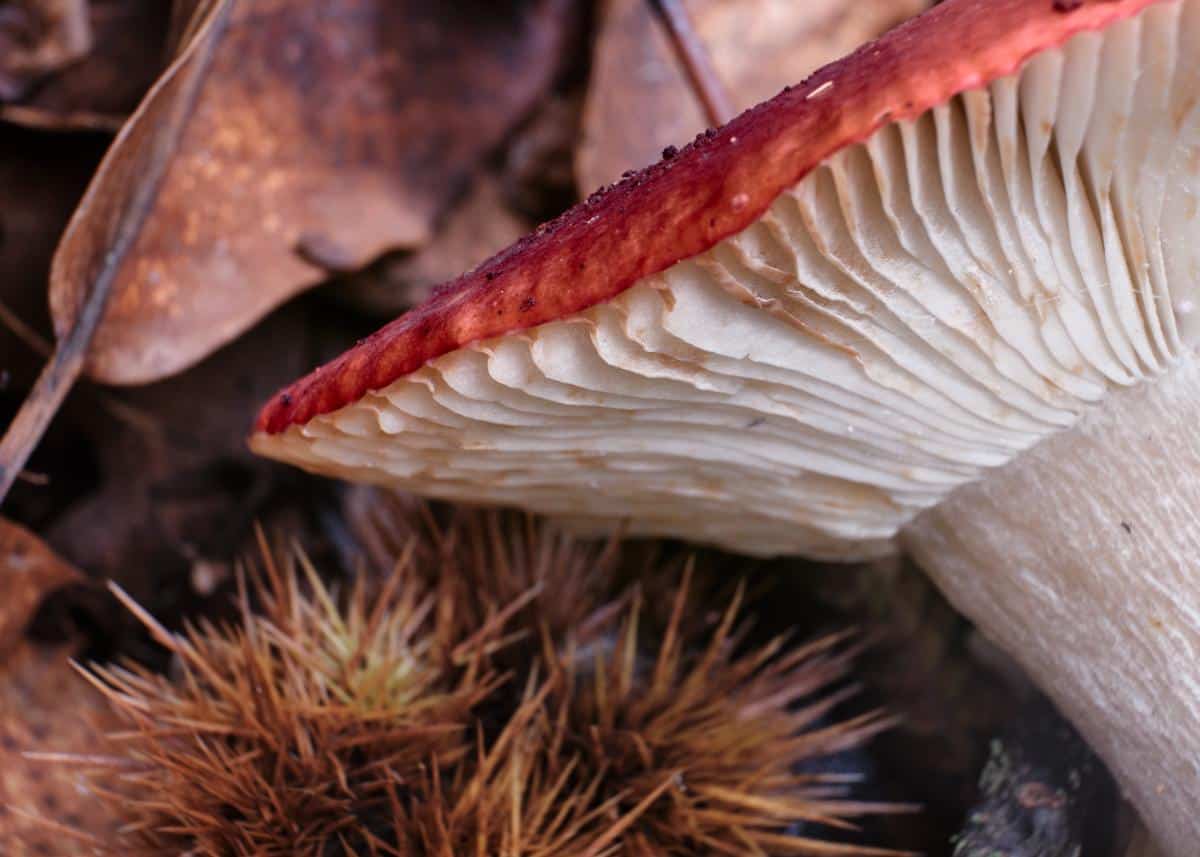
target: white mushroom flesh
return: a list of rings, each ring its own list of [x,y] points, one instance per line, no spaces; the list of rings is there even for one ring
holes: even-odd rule
[[[894,534],[922,510],[1078,420],[1113,390],[1165,372],[1200,337],[1200,0],[1160,3],[1101,33],[1083,34],[1030,60],[1018,72],[841,151],[779,198],[761,220],[707,252],[641,281],[617,298],[564,319],[459,349],[339,410],[255,442],[259,451],[320,472],[389,484],[432,497],[523,506],[595,527],[623,519],[633,532],[684,537],[758,554],[865,555],[890,550]]]

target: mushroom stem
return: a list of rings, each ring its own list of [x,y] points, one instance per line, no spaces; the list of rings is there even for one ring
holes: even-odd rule
[[[960,489],[938,507],[922,514],[904,531],[903,540],[953,604],[1020,661],[1109,764],[1168,856],[1194,855],[1200,833],[1200,621],[1200,354],[1190,352],[1170,374],[1157,382],[1117,392],[1075,428],[1048,439],[985,480]]]
[[[1162,854],[1144,827],[1139,823],[1132,836],[1130,843],[1122,857],[1162,857]]]

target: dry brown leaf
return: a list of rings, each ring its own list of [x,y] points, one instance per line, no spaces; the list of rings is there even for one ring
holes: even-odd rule
[[[110,807],[96,797],[94,770],[75,761],[50,761],[44,758],[28,758],[27,753],[76,754],[87,757],[104,751],[106,733],[121,725],[101,695],[75,673],[70,665],[71,647],[45,648],[25,644],[0,664],[0,852],[9,857],[89,853],[86,836],[103,841],[113,833],[114,819]]]
[[[618,179],[623,172],[657,161],[665,147],[687,143],[708,124],[661,27],[656,22],[645,0],[610,0],[595,48],[592,73],[577,163],[579,190],[584,194]],[[933,4],[928,0],[686,0],[698,36],[712,56],[713,63],[737,110],[745,109],[776,94],[784,86],[797,84],[813,71]]]
[[[55,254],[50,273],[50,295],[59,341],[32,389],[0,439],[0,501],[5,497],[83,368],[92,340],[109,304],[114,281],[156,199],[164,175],[181,138],[192,103],[210,65],[212,38],[223,29],[232,0],[213,0],[205,8],[197,35],[156,85],[148,99],[118,135],[71,220]]]
[[[432,221],[486,154],[545,91],[553,77],[576,5],[566,0],[472,1],[473,11],[438,0],[334,0],[317,4],[300,0],[263,0],[238,5],[222,38],[209,34],[213,56],[212,72],[195,103],[178,148],[143,228],[120,266],[108,312],[96,336],[86,371],[93,377],[110,383],[142,383],[177,372],[245,330],[273,307],[324,278],[313,257],[337,269],[358,268],[388,249],[419,246],[429,239]],[[69,327],[85,283],[82,277],[60,277],[52,284],[52,304],[57,330]],[[138,175],[102,171],[92,189],[100,197],[119,192]],[[151,109],[134,121],[153,121]],[[158,90],[150,101],[173,97]]]
[[[116,131],[132,111],[161,71],[167,58],[165,46],[170,7],[161,0],[92,0],[86,7],[93,45],[86,57],[48,75],[25,97],[0,109],[0,116],[10,122],[51,130],[99,130]]]
[[[93,42],[88,13],[88,0],[17,0],[0,4],[0,102],[18,99],[41,78],[64,68],[88,54]]]
[[[485,173],[477,179],[468,195],[449,213],[436,237],[419,251],[389,259],[331,284],[330,289],[340,299],[368,312],[390,318],[426,299],[434,286],[452,279],[465,270],[469,270],[515,241],[534,225],[510,211],[496,177]]]
[[[56,555],[35,535],[23,527],[0,517],[0,665],[8,653],[15,647],[38,605],[50,591],[83,579],[79,572]]]
[[[104,699],[69,668],[70,647],[42,648],[20,639],[35,609],[49,591],[83,578],[79,572],[60,559],[31,532],[0,518],[0,853],[20,857],[24,855],[73,853],[61,832],[34,817],[86,830],[105,831],[104,813],[90,795],[90,783],[78,765],[60,765],[25,757],[29,751],[93,754],[102,743],[100,724],[116,725]]]

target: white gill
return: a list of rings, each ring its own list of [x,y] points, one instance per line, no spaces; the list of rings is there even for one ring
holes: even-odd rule
[[[1114,389],[1162,373],[1200,338],[1200,0],[1153,5],[1135,18],[1036,56],[1018,72],[842,151],[777,199],[761,220],[711,250],[640,282],[614,300],[562,320],[457,350],[349,406],[257,443],[261,451],[317,471],[393,485],[432,497],[517,505],[594,526],[622,518],[633,532],[684,537],[750,552],[843,556],[884,552],[897,530],[923,509],[1076,421]]]

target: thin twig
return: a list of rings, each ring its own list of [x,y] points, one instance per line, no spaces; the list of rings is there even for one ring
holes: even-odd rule
[[[690,84],[701,103],[710,126],[717,127],[729,121],[734,115],[731,99],[714,66],[710,54],[697,34],[682,0],[649,0],[650,6],[666,30],[674,50],[688,78]]]
[[[49,358],[54,347],[35,330],[25,322],[0,299],[0,324],[6,327],[31,350],[38,354],[44,359]]]
[[[66,396],[75,384],[82,369],[90,343],[103,313],[112,280],[110,276],[97,281],[77,322],[52,351],[45,367],[0,442],[0,503],[18,478],[37,484],[23,468]],[[100,402],[111,415],[144,433],[152,440],[160,440],[161,430],[153,418],[111,396],[95,391]],[[17,317],[10,313],[1,320],[34,350],[43,354],[49,352],[49,344]]]
[[[81,389],[94,396],[97,401],[112,417],[144,435],[147,441],[156,451],[163,447],[163,427],[154,416],[122,400],[117,396],[105,392],[92,384],[81,384]],[[54,350],[53,344],[24,321],[0,300],[0,322],[32,350],[44,359],[50,359]],[[27,471],[21,478],[30,481]]]
[[[81,372],[89,345],[101,318],[107,301],[111,280],[111,276],[91,290],[78,321],[58,346],[0,442],[0,501],[5,497],[63,401]]]

